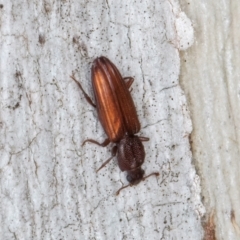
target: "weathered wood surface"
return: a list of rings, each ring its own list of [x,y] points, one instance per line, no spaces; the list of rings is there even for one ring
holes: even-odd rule
[[[229,0],[231,1],[192,1],[187,4],[186,1],[181,1],[182,7],[192,21],[195,32],[195,40],[193,46],[187,51],[182,53],[181,78],[181,83],[186,94],[193,123],[193,131],[191,137],[194,163],[201,180],[202,197],[206,210],[206,232],[211,233],[209,236],[205,235],[207,240],[217,239],[220,240],[236,240],[240,239],[240,207],[239,209],[240,198],[240,113],[240,30],[239,26],[240,18],[240,1]]]

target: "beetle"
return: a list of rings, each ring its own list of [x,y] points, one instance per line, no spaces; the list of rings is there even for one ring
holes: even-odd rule
[[[129,184],[119,189],[116,194],[118,195],[121,190],[129,186],[135,185],[153,175],[158,176],[160,173],[154,172],[149,175],[144,177],[144,171],[141,167],[145,158],[145,151],[142,142],[150,140],[148,138],[135,135],[139,132],[141,127],[138,118],[135,106],[130,93],[129,89],[134,80],[132,77],[127,77],[123,78],[117,68],[108,58],[102,56],[95,59],[92,66],[91,73],[92,85],[96,104],[95,104],[81,86],[80,82],[76,80],[74,76],[70,76],[77,84],[83,93],[86,99],[91,105],[97,109],[99,119],[108,138],[102,143],[97,142],[96,140],[90,139],[85,140],[82,145],[84,145],[87,141],[103,147],[107,146],[111,142],[116,144],[112,149],[112,156],[100,166],[97,172],[107,164],[111,159],[117,155],[117,159],[118,165],[121,171],[127,171],[127,179]]]

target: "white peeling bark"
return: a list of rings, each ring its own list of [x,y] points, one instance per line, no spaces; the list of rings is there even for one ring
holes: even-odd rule
[[[193,122],[192,145],[194,160],[201,178],[202,192],[204,203],[207,209],[206,226],[206,233],[209,233],[209,227],[212,228],[212,234],[208,236],[205,234],[207,240],[211,239],[226,240],[236,240],[240,239],[240,210],[239,206],[240,198],[240,180],[239,176],[240,164],[240,84],[239,78],[240,76],[240,30],[239,26],[240,18],[240,1],[193,1],[189,4],[182,0],[182,6],[193,21],[193,25],[195,30],[195,44],[182,56],[183,62],[181,71],[182,75],[181,80],[188,98]]]
[[[200,218],[204,211],[199,198],[199,180],[192,165],[192,158],[188,138],[192,128],[185,97],[178,80],[180,66],[179,49],[186,49],[193,40],[193,31],[190,22],[174,1],[146,1],[140,2],[124,0],[113,1],[30,1],[5,1],[0,9],[1,58],[0,69],[0,123],[1,138],[0,143],[0,189],[1,206],[0,210],[1,222],[0,234],[3,239],[201,239],[203,235]],[[135,80],[132,93],[142,127],[140,135],[152,138],[144,144],[146,151],[146,159],[143,167],[147,175],[155,170],[160,172],[159,178],[152,177],[134,187],[124,189],[117,198],[114,193],[121,187],[126,184],[125,173],[121,173],[115,162],[111,162],[96,175],[95,170],[109,157],[111,147],[103,148],[90,144],[80,147],[85,138],[92,138],[102,141],[106,136],[98,120],[96,112],[86,101],[76,85],[69,77],[72,73],[81,81],[84,88],[92,96],[90,80],[90,69],[93,59],[104,54],[117,65],[123,76],[133,76]]]

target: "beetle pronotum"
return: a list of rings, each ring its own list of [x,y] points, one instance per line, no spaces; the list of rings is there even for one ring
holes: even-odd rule
[[[114,64],[107,57],[99,57],[94,60],[92,67],[92,83],[96,104],[96,106],[83,89],[80,83],[72,75],[71,77],[78,85],[88,102],[97,109],[99,119],[108,138],[102,143],[100,143],[92,139],[87,139],[82,143],[90,142],[98,145],[104,147],[108,145],[111,141],[116,144],[112,149],[112,156],[106,161],[105,161],[97,171],[104,167],[113,157],[117,155],[118,165],[121,171],[127,171],[127,179],[129,184],[121,188],[117,191],[117,195],[123,188],[137,184],[141,181],[153,175],[158,176],[160,173],[154,172],[149,175],[144,177],[144,171],[140,168],[144,161],[145,155],[144,147],[142,143],[143,141],[147,141],[150,139],[146,137],[140,137],[134,134],[139,132],[141,127],[138,118],[136,110],[129,89],[134,80],[132,77],[123,78]]]

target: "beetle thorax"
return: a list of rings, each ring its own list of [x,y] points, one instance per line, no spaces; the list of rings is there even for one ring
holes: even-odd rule
[[[137,169],[143,164],[145,156],[144,146],[138,136],[135,135],[131,136],[125,135],[123,139],[117,144],[118,149],[117,156],[119,168],[123,171],[132,171],[132,172]]]

